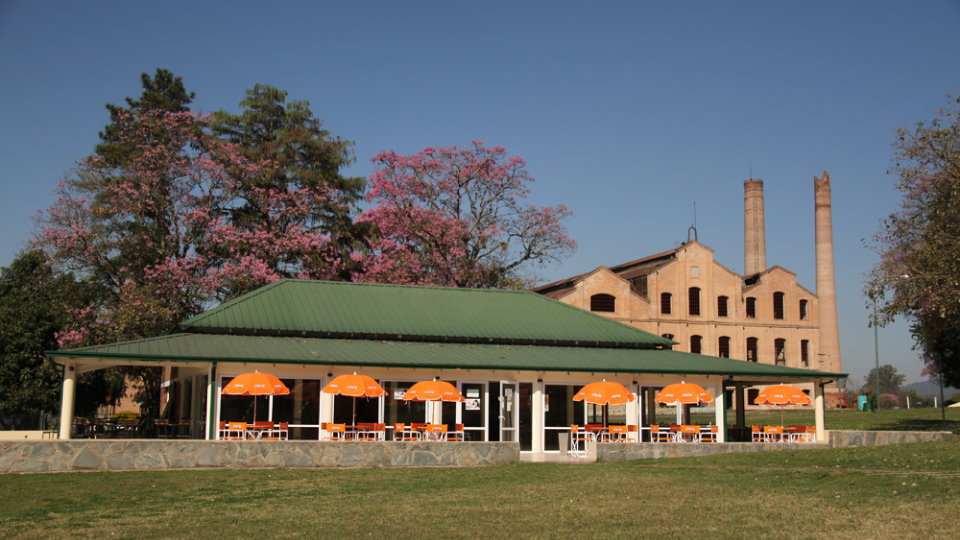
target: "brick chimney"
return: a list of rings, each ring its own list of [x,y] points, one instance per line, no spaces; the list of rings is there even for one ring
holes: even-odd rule
[[[816,239],[816,290],[819,301],[820,357],[821,363],[814,364],[814,369],[837,373],[841,371],[841,364],[838,323],[832,231],[831,187],[829,176],[825,170],[822,178],[815,177],[815,217]]]
[[[749,276],[766,270],[765,230],[763,192],[763,180],[751,179],[744,182],[745,196],[745,257],[744,276]]]

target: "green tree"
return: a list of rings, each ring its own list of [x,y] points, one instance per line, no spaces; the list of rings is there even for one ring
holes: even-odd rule
[[[911,331],[928,364],[933,365],[943,374],[945,385],[960,385],[960,254],[960,107],[960,99],[952,100],[930,123],[918,123],[913,129],[899,128],[894,145],[895,164],[889,172],[898,176],[897,188],[904,194],[900,208],[882,222],[881,229],[872,242],[881,259],[872,272],[865,291],[869,298],[877,301],[879,309],[877,324],[889,323],[897,316],[906,316],[911,322]]]
[[[890,364],[879,367],[879,372],[880,394],[897,394],[906,377],[897,373],[897,369]],[[873,368],[865,378],[865,382],[862,388],[863,391],[867,391],[876,392],[877,382],[877,369]]]
[[[170,71],[158,68],[152,79],[148,73],[141,73],[143,92],[139,99],[126,98],[126,107],[107,103],[106,107],[110,114],[110,122],[99,135],[102,142],[96,146],[95,150],[109,165],[118,166],[129,158],[129,153],[135,151],[134,145],[127,142],[121,142],[123,132],[129,124],[123,121],[125,116],[137,116],[144,111],[163,110],[174,112],[185,112],[189,110],[188,106],[195,96],[194,92],[187,92],[180,77],[174,76]]]
[[[364,245],[368,227],[354,222],[357,205],[367,187],[364,177],[344,177],[340,171],[354,161],[351,150],[354,143],[331,135],[313,115],[307,101],[286,101],[287,92],[270,86],[257,84],[239,104],[244,109],[238,116],[222,110],[213,114],[211,129],[229,142],[241,145],[241,153],[253,163],[270,162],[274,166],[253,177],[238,174],[233,180],[241,184],[240,191],[247,194],[244,203],[231,209],[231,219],[234,224],[252,231],[269,221],[274,209],[265,205],[258,193],[269,189],[279,189],[285,192],[299,191],[308,195],[310,201],[299,214],[277,220],[274,226],[284,229],[297,229],[329,235],[330,243],[318,249],[289,250],[269,262],[272,270],[289,277],[317,277],[335,261],[339,268],[338,277],[347,281],[356,270],[351,254]]]
[[[71,319],[70,311],[81,310],[90,302],[90,287],[76,281],[71,274],[56,274],[43,252],[36,250],[22,254],[0,272],[0,422],[4,429],[36,429],[39,425],[31,424],[40,412],[55,413],[59,408],[61,373],[45,359],[44,351],[60,349],[58,339]],[[110,373],[84,374],[78,381],[78,412],[88,413],[122,393],[122,380]]]

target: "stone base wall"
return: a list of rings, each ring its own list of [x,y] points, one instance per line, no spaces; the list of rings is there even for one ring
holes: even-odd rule
[[[720,454],[812,449],[822,449],[830,447],[824,444],[808,443],[736,443],[597,443],[597,461],[622,461],[644,459],[659,459],[685,457],[696,457]]]
[[[830,447],[870,446],[909,443],[949,441],[953,439],[953,432],[909,432],[887,431],[828,431]]]
[[[609,461],[622,461],[640,459],[657,459],[681,457],[692,457],[730,453],[741,453],[771,451],[816,449],[871,446],[908,443],[950,441],[953,437],[952,432],[906,432],[884,431],[827,431],[829,443],[642,443],[596,443],[596,460]]]
[[[500,442],[389,442],[233,441],[103,440],[72,440],[68,441],[0,441],[0,473],[21,472],[56,472],[102,470],[150,470],[204,468],[249,468],[274,467],[297,468],[360,467],[481,466],[518,462],[520,458],[519,444]]]

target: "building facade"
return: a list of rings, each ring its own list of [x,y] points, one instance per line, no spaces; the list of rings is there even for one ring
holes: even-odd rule
[[[830,215],[829,177],[825,173],[823,179],[815,179],[818,289],[830,291],[826,305],[822,297],[798,284],[795,273],[778,266],[766,267],[762,180],[745,181],[745,275],[738,274],[715,261],[713,249],[690,239],[675,249],[608,268],[602,266],[590,272],[538,287],[535,291],[567,304],[602,315],[674,341],[676,350],[705,355],[780,366],[836,372],[841,371],[833,278],[833,254]]]

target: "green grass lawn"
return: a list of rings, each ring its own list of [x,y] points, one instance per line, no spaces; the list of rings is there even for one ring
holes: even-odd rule
[[[677,459],[571,465],[522,463],[486,468],[299,470],[295,469],[0,475],[0,538],[478,538],[857,538],[957,538],[960,517],[960,439],[951,442],[840,449],[771,452]],[[830,428],[925,426],[927,410],[923,414],[842,412],[843,419],[827,418]],[[960,417],[949,420],[956,431]]]

